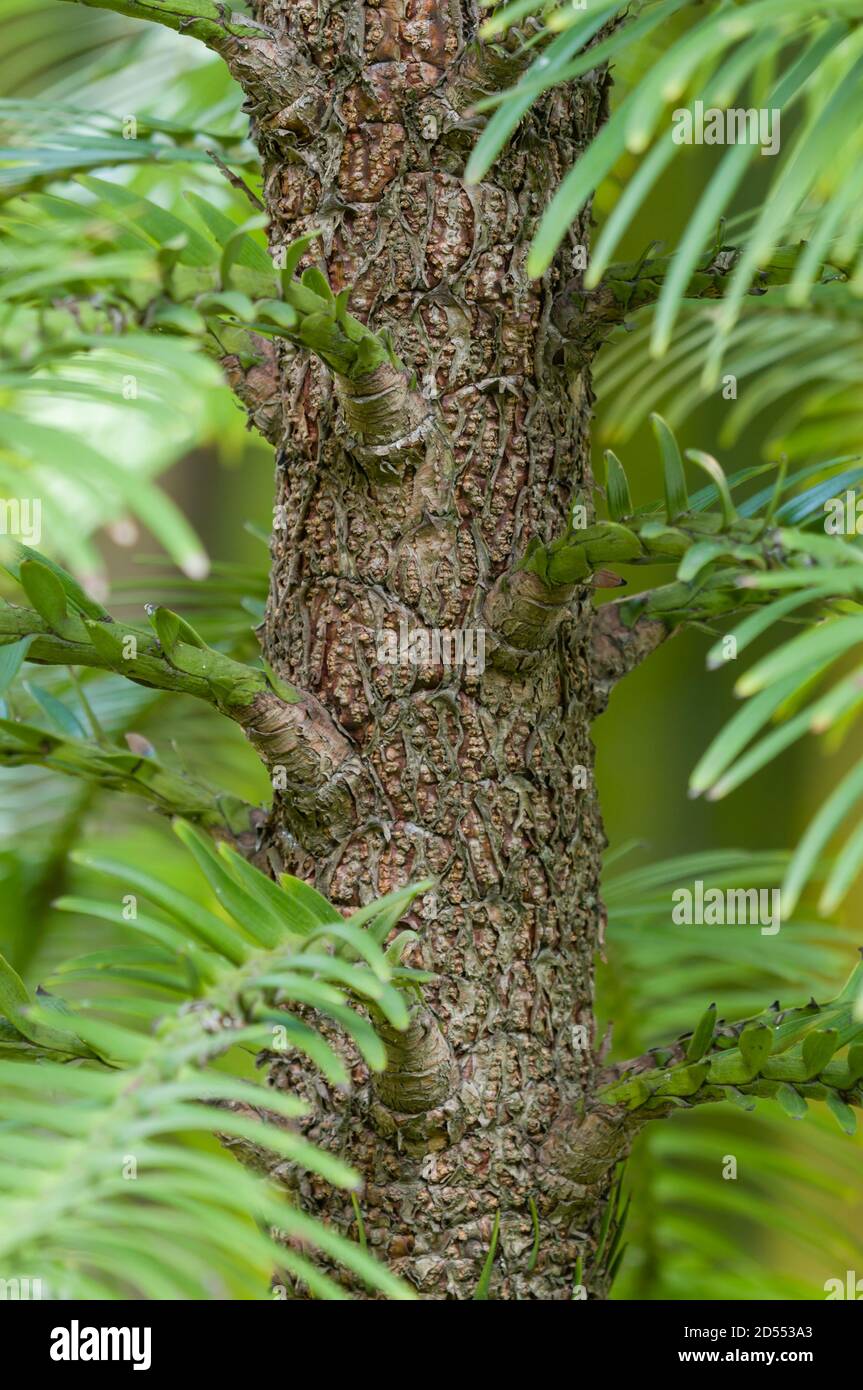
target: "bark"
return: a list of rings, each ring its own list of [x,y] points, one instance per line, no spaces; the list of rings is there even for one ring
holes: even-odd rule
[[[627,600],[608,602],[598,610],[594,622],[592,645],[592,671],[595,713],[599,714],[606,708],[610,694],[615,685],[665,642],[673,631],[673,624],[643,613],[627,625],[620,610]]]
[[[407,372],[390,367],[348,385],[306,355],[287,351],[280,362],[284,431],[277,449],[277,509],[265,650],[278,675],[312,694],[331,720],[342,752],[338,781],[320,792],[339,814],[298,813],[278,787],[263,841],[271,866],[304,876],[345,911],[421,876],[438,881],[408,921],[421,935],[408,961],[437,973],[405,1036],[391,1039],[391,1067],[372,1082],[358,1061],[350,1097],[327,1090],[293,1058],[274,1064],[275,1081],[304,1089],[314,1104],[308,1135],[352,1162],[365,1177],[359,1207],[369,1247],[429,1299],[470,1299],[477,1288],[497,1212],[502,1222],[490,1298],[568,1300],[582,1256],[592,1296],[603,1296],[607,1279],[590,1261],[615,1165],[628,1143],[614,1116],[584,1109],[592,1084],[593,962],[603,924],[598,881],[603,834],[591,769],[591,606],[584,585],[554,596],[555,611],[507,613],[500,587],[532,538],[559,535],[573,499],[590,507],[589,425],[592,399],[587,365],[572,377],[549,319],[556,294],[571,276],[571,254],[564,252],[543,282],[530,282],[523,269],[531,236],[552,192],[601,119],[602,79],[595,75],[539,101],[486,181],[469,189],[462,175],[479,123],[469,108],[481,91],[513,79],[517,58],[474,43],[481,12],[473,0],[263,0],[253,10],[306,75],[302,92],[286,106],[255,89],[253,124],[263,160],[274,250],[314,227],[323,228],[324,264],[335,291],[352,284],[351,312],[390,332]],[[487,667],[383,661],[379,633],[407,629],[482,629],[489,639]],[[338,1227],[359,1234],[351,1199],[304,1177],[300,1200]],[[513,590],[528,608],[533,601],[524,574]],[[541,1236],[534,1263],[532,1202]],[[573,240],[587,243],[586,219]]]

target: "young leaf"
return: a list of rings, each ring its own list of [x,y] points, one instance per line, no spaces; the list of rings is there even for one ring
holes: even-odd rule
[[[747,1068],[753,1075],[757,1075],[770,1055],[773,1045],[773,1030],[765,1024],[753,1023],[747,1025],[741,1033],[737,1044]]]
[[[68,601],[75,610],[86,617],[97,620],[105,620],[109,616],[106,610],[100,604],[90,597],[71,575],[46,556],[26,545],[22,544],[15,547],[19,566],[11,572],[18,577],[22,565],[29,560],[36,562],[44,568],[49,568],[61,585]],[[47,436],[40,436],[47,448],[57,441],[58,436],[52,434]],[[36,439],[34,443],[38,444],[40,440]]]
[[[722,508],[724,523],[726,527],[731,527],[737,519],[737,514],[732,501],[725,473],[713,457],[699,450],[691,449],[686,451],[686,457],[707,472],[714,484],[719,495]]]
[[[291,282],[301,259],[313,242],[321,237],[323,233],[320,229],[316,229],[294,240],[285,250],[284,263],[280,272],[280,276],[283,292]]]
[[[777,1088],[776,1099],[782,1108],[789,1117],[796,1119],[804,1118],[809,1108],[806,1101],[795,1088],[787,1083],[783,1083]]]
[[[606,468],[606,489],[609,514],[613,521],[618,522],[632,515],[633,507],[628,481],[624,468],[617,457],[610,449],[605,452]]]
[[[846,1135],[854,1135],[857,1127],[857,1118],[853,1109],[834,1092],[829,1090],[826,1099],[826,1105]]]
[[[19,580],[32,606],[56,633],[62,632],[68,613],[65,592],[60,581],[51,568],[34,558],[27,558],[21,562],[19,570]]]
[[[335,311],[335,298],[327,278],[318,267],[312,266],[305,270],[301,278],[301,283],[310,289]]]
[[[675,436],[663,418],[655,413],[651,413],[650,420],[662,457],[667,521],[671,523],[688,510],[689,502],[682,459]]]
[[[489,1292],[491,1278],[498,1240],[500,1224],[500,1214],[496,1211],[489,1249],[483,1267],[474,1296],[474,1301],[487,1301]]]
[[[165,607],[148,605],[147,612],[151,623],[158,637],[160,645],[166,656],[170,658],[178,641],[202,651],[209,650],[207,645],[196,631],[180,615]]]
[[[26,659],[29,648],[36,639],[36,634],[31,634],[18,641],[0,646],[0,696],[4,695],[13,683]]]
[[[220,903],[249,937],[269,950],[282,940],[282,934],[269,917],[261,913],[257,902],[229,872],[217,852],[211,839],[188,822],[178,819],[173,822],[175,833],[192,853]]]
[[[839,1036],[836,1029],[816,1029],[806,1035],[802,1043],[802,1057],[807,1073],[807,1078],[817,1076],[829,1062],[839,1043]]]
[[[686,1052],[686,1060],[690,1063],[698,1062],[702,1059],[710,1047],[714,1032],[716,1016],[716,1006],[713,1002],[704,1013],[698,1023],[689,1041]]]

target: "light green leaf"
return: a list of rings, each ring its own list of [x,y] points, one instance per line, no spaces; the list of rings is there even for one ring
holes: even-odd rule
[[[26,659],[28,650],[35,638],[35,633],[16,642],[8,643],[0,647],[0,696],[4,695],[13,683]]]
[[[689,502],[682,460],[676,438],[664,419],[654,412],[650,418],[662,458],[667,520],[671,523],[688,510]]]

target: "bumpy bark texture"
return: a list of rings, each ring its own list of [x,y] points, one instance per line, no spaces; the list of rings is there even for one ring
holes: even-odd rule
[[[592,503],[588,448],[591,393],[586,368],[573,379],[550,320],[555,291],[572,275],[569,252],[540,284],[524,274],[528,244],[551,193],[601,119],[602,87],[595,75],[538,103],[485,183],[470,189],[462,174],[481,122],[469,109],[477,94],[512,81],[520,63],[514,49],[486,51],[474,42],[482,12],[473,0],[266,0],[253,8],[306,73],[302,92],[285,108],[256,98],[252,117],[263,160],[274,250],[313,227],[323,228],[323,259],[333,287],[353,286],[351,311],[391,334],[415,381],[394,371],[348,386],[302,353],[282,358],[283,430],[277,453],[278,520],[265,646],[277,673],[316,696],[348,747],[351,776],[339,775],[339,816],[294,813],[289,792],[277,796],[265,840],[271,864],[307,878],[345,910],[427,874],[438,881],[409,920],[422,936],[409,961],[439,973],[406,1036],[391,1040],[391,1069],[372,1083],[358,1062],[350,1097],[308,1080],[298,1059],[277,1063],[285,1085],[304,1087],[314,1104],[309,1136],[344,1155],[366,1178],[359,1204],[368,1245],[427,1299],[470,1299],[476,1290],[497,1212],[502,1224],[490,1298],[569,1299],[581,1254],[592,1296],[603,1296],[605,1275],[591,1268],[591,1252],[621,1141],[612,1120],[594,1112],[579,1130],[580,1106],[592,1083],[592,964],[602,930],[598,878],[603,836],[592,779],[589,591],[574,590],[538,654],[519,652],[524,624],[507,618],[500,587],[530,538],[559,535],[572,500]],[[488,631],[487,669],[381,660],[381,630],[490,628],[500,613],[501,629]],[[304,1177],[301,1199],[336,1225],[358,1235],[351,1199]],[[531,1198],[538,1214],[541,1241],[535,1262]]]

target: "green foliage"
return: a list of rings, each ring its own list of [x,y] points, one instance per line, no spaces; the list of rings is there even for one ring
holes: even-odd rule
[[[842,285],[822,285],[806,308],[790,305],[788,291],[780,289],[746,307],[728,341],[722,379],[733,387],[733,396],[724,391],[723,416],[718,442],[727,449],[744,439],[751,454],[761,433],[764,458],[785,454],[792,460],[811,462],[827,453],[853,455],[859,446],[861,415],[858,386],[862,367],[861,307]],[[640,311],[626,330],[615,333],[598,358],[596,384],[605,405],[602,430],[606,441],[614,445],[629,438],[651,409],[661,409],[673,427],[680,427],[713,392],[699,379],[705,355],[715,332],[717,308],[694,303],[683,307],[673,346],[661,360],[650,357],[651,311]]]
[[[94,737],[88,738],[69,706],[38,687],[31,687],[31,694],[43,708],[44,724],[29,723],[21,719],[0,718],[0,767],[38,766],[63,775],[78,778],[107,790],[139,796],[165,813],[184,815],[208,827],[239,831],[248,828],[248,807],[237,798],[195,782],[167,768],[140,736],[128,735],[126,749]]]
[[[90,169],[104,169],[145,163],[149,165],[176,162],[205,165],[211,160],[210,149],[233,165],[255,167],[258,158],[246,140],[239,140],[231,133],[208,129],[204,121],[193,126],[148,115],[135,122],[134,138],[124,133],[111,113],[85,110],[70,103],[5,98],[0,101],[0,129],[12,128],[17,143],[13,149],[0,150],[0,196],[8,198],[16,193],[37,191],[56,181],[87,173]]]
[[[609,520],[582,527],[573,520],[565,535],[548,544],[532,542],[521,565],[550,585],[579,583],[604,564],[676,564],[677,580],[623,604],[623,622],[634,623],[642,613],[673,623],[713,618],[743,606],[767,603],[771,589],[812,583],[812,556],[796,530],[776,530],[775,521],[790,511],[781,499],[811,476],[811,469],[788,475],[780,467],[772,484],[737,505],[732,494],[768,468],[747,468],[727,478],[717,460],[700,450],[686,450],[686,458],[707,474],[711,482],[690,497],[678,440],[661,416],[651,416],[663,468],[664,502],[634,508],[624,466],[610,450],[606,455]],[[793,518],[804,527],[823,515],[820,484],[798,493],[793,500]],[[818,466],[819,473],[847,464],[847,460],[834,460]],[[720,512],[707,510],[718,500]]]
[[[7,643],[16,646],[16,661],[21,652],[20,641],[29,639],[26,656],[33,663],[80,665],[115,670],[131,680],[158,688],[196,695],[225,711],[250,705],[255,696],[273,689],[272,678],[265,670],[245,665],[207,645],[187,622],[167,608],[150,605],[148,612],[154,633],[126,622],[116,622],[68,573],[28,546],[17,546],[17,560],[6,569],[22,586],[35,608],[26,610],[0,600],[0,651]],[[279,682],[278,693],[285,699],[295,698],[293,692]]]
[[[65,25],[56,6],[4,0],[0,8],[11,61],[3,73],[7,96],[0,104],[0,142],[3,146],[0,278],[0,381],[4,421],[0,439],[0,492],[40,497],[45,545],[84,574],[101,576],[105,563],[89,537],[100,526],[117,524],[117,533],[133,534],[132,518],[142,522],[190,575],[207,571],[202,546],[180,512],[150,481],[197,445],[212,441],[226,458],[243,438],[243,420],[225,395],[216,366],[175,338],[136,331],[135,309],[159,284],[152,243],[130,234],[109,206],[82,205],[82,188],[67,181],[70,170],[115,165],[128,197],[131,183],[144,195],[155,177],[162,200],[180,199],[194,168],[194,184],[220,198],[224,182],[205,150],[210,146],[244,168],[251,155],[239,92],[218,64],[199,64],[196,45],[187,45],[184,73],[150,28],[83,8]],[[96,107],[100,115],[82,109],[83,90]],[[129,131],[125,111],[135,110],[137,127]],[[183,412],[172,408],[177,389],[183,394]],[[38,190],[21,197],[11,196],[24,186]]]
[[[862,142],[854,116],[861,72],[860,0],[815,8],[798,0],[748,0],[731,8],[715,3],[694,12],[680,0],[646,0],[635,6],[615,4],[598,13],[545,3],[501,8],[486,25],[489,36],[534,14],[539,22],[530,42],[541,50],[513,89],[485,98],[478,107],[496,111],[476,147],[468,171],[470,178],[481,179],[540,93],[610,62],[624,93],[606,123],[566,176],[540,224],[528,265],[533,275],[545,272],[573,220],[627,152],[642,159],[603,228],[584,279],[588,289],[601,283],[620,239],[682,146],[674,142],[670,112],[701,100],[705,108],[762,107],[781,112],[782,146],[771,167],[772,181],[758,208],[739,220],[746,244],[732,275],[705,366],[705,380],[715,382],[723,352],[757,271],[789,236],[809,235],[809,246],[792,280],[797,303],[805,302],[817,282],[820,262],[828,255],[852,267],[860,245],[859,224],[847,216],[860,180]],[[662,287],[651,330],[652,349],[659,356],[670,348],[685,291],[747,171],[760,159],[758,142],[733,144],[724,153],[687,226]],[[616,15],[617,19],[603,39],[591,45],[598,28]],[[662,42],[653,54],[645,38]]]
[[[770,586],[784,593],[738,626],[710,650],[708,665],[721,667],[729,640],[735,657],[776,624],[794,619],[806,608],[822,615],[820,621],[777,646],[737,679],[736,692],[748,699],[713,740],[691,775],[692,794],[706,793],[712,800],[726,796],[802,737],[814,733],[829,740],[845,737],[861,706],[859,670],[836,670],[837,664],[859,641],[863,623],[858,595],[862,587],[860,550],[834,537],[819,537],[782,529],[777,534],[779,545],[803,557],[805,564],[782,575]],[[863,764],[854,760],[812,821],[794,855],[783,883],[783,896],[790,911],[827,848],[833,835],[854,811],[863,795]],[[857,825],[831,870],[821,894],[820,907],[825,912],[835,911],[863,866],[863,846]],[[756,592],[763,592],[764,576],[751,575],[742,581]]]
[[[129,863],[91,851],[98,880],[145,896],[153,909],[128,922],[114,900],[67,894],[60,909],[86,925],[83,955],[52,935],[46,995],[24,985],[44,945],[46,888],[63,867],[97,788],[118,787],[190,818],[233,817],[234,804],[158,758],[140,734],[129,751],[117,743],[162,697],[96,668],[77,680],[28,662],[89,659],[116,669],[116,632],[136,632],[166,689],[200,680],[218,704],[243,681],[267,689],[267,673],[247,667],[267,587],[254,567],[217,566],[205,590],[192,584],[207,564],[188,524],[150,480],[194,444],[241,435],[209,358],[235,353],[245,369],[259,361],[259,336],[310,349],[347,377],[393,359],[390,344],[354,319],[312,260],[314,239],[300,238],[275,274],[259,218],[211,165],[209,148],[243,181],[257,182],[238,90],[206,62],[166,85],[151,29],[78,7],[60,35],[53,6],[0,0],[22,90],[56,80],[37,102],[0,102],[0,124],[17,132],[3,159],[0,486],[15,491],[25,468],[45,501],[48,545],[82,575],[102,568],[89,536],[102,524],[135,516],[186,572],[152,609],[150,630],[111,623],[100,603],[41,557],[17,570],[31,609],[1,610],[0,694],[8,701],[0,727],[0,870],[15,961],[1,972],[4,1127],[0,1135],[0,1251],[69,1296],[264,1296],[271,1271],[283,1270],[323,1298],[344,1294],[300,1253],[306,1242],[385,1293],[405,1295],[367,1256],[360,1217],[356,1246],[308,1219],[225,1154],[187,1142],[200,1128],[350,1187],[353,1177],[298,1138],[296,1100],[248,1078],[251,1058],[280,1026],[333,1084],[347,1080],[342,1053],[290,1006],[310,1007],[347,1032],[373,1069],[384,1057],[369,1017],[404,1023],[405,997],[423,978],[397,964],[408,933],[381,951],[415,889],[364,909],[347,925],[304,883],[275,884],[185,824],[179,834],[209,883],[209,902],[144,871],[139,839]],[[860,59],[860,0],[805,11],[799,0],[699,6],[664,0],[590,11],[521,0],[495,8],[490,35],[520,24],[529,66],[515,90],[479,103],[493,114],[476,144],[468,174],[481,178],[507,139],[532,138],[528,111],[540,91],[611,61],[623,99],[548,208],[530,264],[539,273],[592,192],[601,217],[630,156],[647,153],[604,222],[587,278],[637,321],[600,358],[599,388],[620,439],[656,407],[676,426],[714,384],[720,358],[751,388],[729,410],[723,445],[752,432],[760,413],[783,404],[771,441],[805,464],[744,496],[768,464],[725,475],[711,455],[686,453],[711,481],[690,497],[680,447],[663,420],[653,420],[663,462],[665,503],[636,508],[623,464],[607,455],[608,521],[531,549],[525,563],[550,583],[578,582],[603,563],[674,564],[676,581],[625,607],[681,623],[747,608],[732,634],[740,652],[785,621],[819,622],[741,678],[747,701],[695,769],[692,789],[723,796],[810,729],[841,737],[858,707],[859,672],[844,672],[826,694],[815,689],[859,636],[855,549],[811,537],[826,499],[858,483],[859,402],[859,135],[852,119]],[[647,1081],[646,1106],[681,1102],[674,1126],[650,1126],[630,1171],[636,1191],[634,1249],[617,1286],[633,1296],[690,1296],[765,1295],[763,1265],[739,1235],[762,1223],[840,1261],[854,1248],[830,1214],[828,1199],[855,1191],[857,1150],[820,1126],[850,1128],[860,1083],[833,1053],[860,1044],[852,997],[816,1014],[756,1016],[777,985],[795,997],[832,984],[846,935],[803,921],[764,949],[734,929],[687,934],[668,930],[668,885],[689,874],[735,884],[785,879],[785,900],[798,897],[832,835],[856,809],[863,785],[856,765],[824,805],[792,862],[707,854],[609,881],[614,980],[606,983],[625,1056],[676,1029],[687,1034]],[[670,106],[692,100],[777,105],[798,123],[779,160],[755,161],[776,177],[755,211],[722,224],[758,147],[726,151],[674,254],[613,266],[610,258],[678,150],[662,126]],[[133,141],[119,133],[131,51],[149,56],[152,99]],[[147,12],[219,44],[230,20],[218,5],[169,3]],[[863,825],[856,826],[831,868],[821,906],[833,910],[863,862]],[[617,1272],[627,1207],[618,1181],[593,1260]],[[738,1188],[716,1178],[717,1155],[730,1146],[754,1175]],[[137,397],[123,401],[124,458],[114,455],[118,382],[131,374]],[[822,1099],[790,1154],[783,1115],[805,1111],[808,1097]],[[763,1093],[778,1103],[742,1117],[727,1104],[695,1107],[710,1089],[747,1108]],[[770,1292],[812,1297],[808,1286],[774,1273]],[[128,939],[93,951],[92,931],[100,923]],[[748,1027],[717,1022],[712,996],[732,1015],[756,1014]],[[485,1298],[496,1250],[496,1221],[477,1298]],[[120,1164],[130,1154],[141,1164],[138,1182],[125,1182]],[[179,430],[169,408],[181,390],[186,421]],[[685,303],[728,290],[724,305]],[[183,714],[160,709],[160,734]],[[287,1248],[264,1233],[275,1226],[293,1239]],[[85,87],[98,111],[79,109]],[[141,16],[135,0],[113,8]]]
[[[325,320],[316,325],[284,302],[261,227],[238,188],[229,186],[209,152],[238,174],[257,182],[257,155],[249,141],[241,94],[219,61],[202,61],[196,44],[179,44],[185,68],[164,81],[177,62],[155,29],[80,8],[60,30],[55,5],[33,8],[3,0],[22,84],[31,69],[40,97],[12,95],[0,102],[0,189],[6,196],[0,207],[0,338],[0,494],[39,496],[44,544],[81,574],[101,576],[105,563],[89,536],[100,526],[117,524],[128,536],[133,519],[144,525],[191,578],[208,571],[202,545],[177,507],[150,480],[198,445],[211,444],[226,458],[247,450],[243,416],[230,399],[213,359],[234,352],[245,369],[259,360],[261,336],[284,336],[284,318],[311,342],[329,346],[346,370],[389,357],[389,348],[347,315],[341,302],[338,322],[328,296],[305,299]],[[73,52],[76,83],[65,79],[65,50]],[[96,110],[84,110],[79,93],[86,84]],[[79,33],[89,41],[86,58],[76,51]],[[127,130],[129,109],[136,111],[134,129]],[[177,391],[182,393],[183,411],[174,409]]]
[[[849,1142],[825,1106],[816,1102],[790,1142],[788,1119],[776,1100],[746,1096],[747,1114],[732,1102],[675,1108],[671,1124],[648,1124],[635,1145],[625,1176],[633,1201],[627,1227],[628,1251],[612,1293],[620,1299],[821,1298],[823,1279],[839,1268],[852,1267],[859,1247],[840,1216],[845,1202],[857,1200],[861,1135]],[[820,997],[833,992],[856,945],[853,930],[796,914],[768,941],[742,926],[680,927],[670,921],[671,892],[699,877],[706,889],[778,884],[786,870],[789,856],[712,850],[627,869],[631,845],[609,855],[604,890],[608,908],[608,966],[600,968],[598,983],[603,1016],[613,1021],[614,1057],[631,1057],[650,1047],[669,1053],[668,1039],[683,1035],[675,1046],[680,1057],[699,1050],[693,1020],[703,1008],[701,1039],[714,1033],[715,999],[730,1020],[758,1012],[766,999],[804,999],[813,988]],[[737,1162],[736,1181],[727,1181],[722,1172],[732,1156]]]
[[[170,28],[198,39],[217,49],[223,49],[233,38],[245,36],[257,37],[270,32],[239,12],[228,11],[224,5],[214,0],[71,0],[75,4],[86,5],[97,4],[102,8],[135,18],[158,22]]]
[[[855,1018],[855,1006],[863,977],[863,962],[859,963],[837,998],[821,1006],[814,1003],[784,1011],[772,1007],[731,1027],[716,1028],[702,1051],[702,1036],[694,1050],[702,1052],[697,1062],[688,1057],[689,1045],[682,1057],[657,1057],[655,1067],[634,1069],[599,1092],[608,1103],[624,1105],[627,1109],[666,1112],[671,1105],[692,1105],[745,1096],[775,1097],[795,1117],[806,1113],[808,1099],[825,1100],[848,1133],[854,1131],[855,1121],[851,1105],[863,1106],[863,1044],[863,1022]]]
[[[209,824],[242,828],[249,806],[269,790],[262,768],[241,735],[200,705],[166,701],[164,692],[131,683],[120,675],[88,668],[76,677],[65,668],[28,667],[23,681],[13,682],[30,639],[0,647],[0,669],[5,679],[3,716],[16,721],[7,738],[0,781],[0,887],[4,900],[4,947],[23,970],[57,939],[57,922],[48,917],[46,905],[66,871],[65,857],[86,824],[90,837],[105,832],[99,825],[100,790],[110,786],[133,794],[124,809],[150,804]],[[260,545],[261,563],[216,563],[205,583],[148,569],[140,579],[114,583],[119,602],[141,608],[158,595],[166,602],[180,601],[204,639],[241,661],[258,656],[259,646],[251,626],[262,618],[267,585],[266,546]],[[60,702],[79,725],[70,763],[66,745],[59,764],[51,756],[56,729],[45,716],[45,698]],[[138,767],[117,777],[117,769],[100,765],[105,750],[138,753]],[[42,730],[46,757],[29,740],[26,749],[20,744],[18,722]],[[111,826],[125,805],[112,802]],[[142,734],[156,719],[149,737]]]
[[[45,205],[33,192],[6,205],[5,223],[13,240],[15,278],[0,289],[0,299],[23,310],[53,307],[41,333],[42,354],[51,357],[100,347],[99,336],[116,331],[118,325],[198,340],[213,357],[233,353],[251,362],[258,356],[251,334],[285,338],[316,353],[336,372],[349,377],[362,375],[394,357],[390,345],[347,312],[348,290],[334,297],[324,274],[314,265],[295,275],[301,257],[309,253],[316,234],[306,235],[284,250],[285,267],[278,276],[269,257],[252,235],[267,222],[261,214],[237,223],[191,192],[192,221],[119,184],[85,175],[76,181],[91,195],[90,199],[50,197]],[[48,246],[31,244],[33,221],[41,222],[47,210],[60,233]],[[64,310],[52,306],[61,293],[72,301]],[[57,240],[65,239],[67,254],[58,258]],[[29,364],[30,355],[22,341],[22,355]]]
[[[296,1129],[306,1107],[297,1099],[249,1078],[243,1059],[258,1052],[303,1051],[334,1085],[349,1081],[344,1061],[318,1029],[290,1011],[307,1005],[345,1031],[372,1070],[384,1065],[386,1051],[356,1003],[400,1029],[408,1022],[403,990],[414,988],[415,974],[388,960],[373,930],[391,906],[386,898],[346,921],[308,886],[285,875],[279,888],[223,844],[219,848],[182,821],[177,831],[196,857],[224,912],[220,915],[134,866],[94,860],[101,879],[136,895],[134,914],[110,901],[67,899],[60,906],[106,918],[131,935],[131,946],[69,959],[46,981],[51,990],[31,995],[11,968],[0,959],[0,1069],[5,1096],[0,1152],[0,1253],[6,1267],[38,1267],[55,1297],[210,1297],[219,1285],[242,1288],[247,1296],[265,1298],[270,1274],[283,1270],[307,1285],[316,1297],[341,1298],[345,1292],[296,1248],[309,1244],[373,1288],[396,1298],[411,1295],[359,1246],[299,1212],[274,1188],[218,1152],[189,1145],[187,1137],[204,1132],[223,1136],[231,1146],[269,1156],[267,1167],[305,1170],[344,1188],[359,1180],[339,1159],[312,1146]],[[100,983],[98,1003],[55,994]],[[400,912],[429,884],[420,884],[398,894]],[[137,912],[137,894],[153,903],[155,915]],[[275,1229],[292,1240],[286,1247],[269,1233]]]
[[[710,646],[707,667],[718,670],[784,623],[806,621],[807,627],[767,654],[737,680],[734,692],[747,700],[712,741],[690,776],[690,793],[716,800],[729,794],[802,737],[814,733],[835,743],[846,735],[863,703],[858,667],[848,670],[842,659],[860,642],[863,626],[859,595],[863,589],[863,554],[855,543],[823,533],[825,503],[854,487],[863,477],[863,465],[848,456],[788,471],[783,463],[771,481],[739,502],[732,496],[772,467],[747,468],[726,479],[714,458],[689,449],[686,456],[707,471],[713,485],[689,499],[678,443],[662,417],[652,416],[666,475],[664,516],[656,504],[622,515],[625,475],[617,456],[609,455],[609,505],[615,520],[582,530],[529,554],[527,565],[552,578],[584,575],[603,562],[621,560],[629,564],[677,561],[677,580],[622,603],[623,622],[635,623],[642,614],[674,623],[717,618],[741,609],[747,614]],[[857,809],[863,794],[863,762],[855,760],[817,813],[793,856],[781,888],[787,911],[791,911],[837,831]],[[821,892],[820,909],[830,913],[840,905],[863,866],[863,828],[857,823]],[[703,510],[718,498],[723,515]]]

